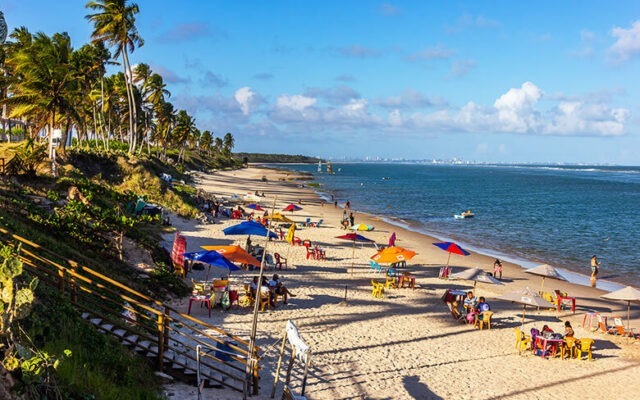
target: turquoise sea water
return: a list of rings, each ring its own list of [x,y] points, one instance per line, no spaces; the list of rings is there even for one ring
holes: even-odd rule
[[[312,173],[321,185],[320,192],[328,201],[333,194],[342,206],[348,199],[354,211],[387,216],[389,221],[443,239],[451,239],[474,250],[514,261],[527,268],[544,262],[579,274],[589,275],[589,258],[596,253],[602,264],[600,279],[640,286],[640,265],[638,256],[640,249],[640,167],[562,166],[492,166],[352,163],[332,165],[336,174],[316,173],[317,165],[278,166]],[[469,208],[475,213],[475,219],[455,220],[453,215]],[[576,274],[573,279],[584,283]]]

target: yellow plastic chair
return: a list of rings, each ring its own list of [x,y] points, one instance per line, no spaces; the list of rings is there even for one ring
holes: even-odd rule
[[[555,309],[557,306],[558,302],[557,298],[550,293],[548,292],[542,292],[541,295],[543,299],[553,304],[554,305],[553,309]]]
[[[565,343],[562,347],[561,350],[561,359],[565,359],[565,354],[568,354],[568,358],[573,358],[575,354],[577,348],[580,344],[579,340],[573,337],[564,337]]]
[[[191,280],[193,287],[193,291],[197,293],[195,294],[204,294],[205,292],[205,285],[202,283],[197,283],[192,277]]]
[[[589,338],[584,338],[579,340],[579,345],[576,346],[576,355],[578,359],[582,359],[582,356],[584,352],[588,356],[588,360],[592,361],[592,349],[594,342],[594,340]]]
[[[516,336],[516,342],[515,347],[518,351],[520,355],[522,352],[530,349],[531,347],[532,340],[530,335],[527,335],[523,333],[520,329],[516,327],[514,329]]]
[[[475,318],[474,327],[476,327],[477,326],[481,331],[485,325],[490,331],[491,327],[491,318],[494,312],[490,311],[484,311],[484,312],[476,314],[475,313]],[[482,316],[482,318],[479,317]]]
[[[372,296],[375,298],[384,298],[384,284],[378,282],[373,279],[371,279],[372,289]]]
[[[242,307],[248,307],[254,304],[254,299],[249,289],[249,284],[244,284],[244,296],[240,299],[239,304]]]
[[[387,277],[385,282],[384,287],[386,289],[395,288],[393,289],[397,288],[397,282],[395,277]]]

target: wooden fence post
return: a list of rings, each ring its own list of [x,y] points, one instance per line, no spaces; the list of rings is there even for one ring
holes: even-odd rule
[[[163,357],[165,342],[165,321],[164,314],[158,314],[157,322],[158,336],[158,370],[163,372]]]

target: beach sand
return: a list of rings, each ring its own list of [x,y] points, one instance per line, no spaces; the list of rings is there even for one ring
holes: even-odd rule
[[[529,354],[519,355],[515,348],[514,327],[521,326],[522,306],[495,298],[501,294],[527,287],[538,291],[542,278],[526,273],[517,265],[504,263],[503,285],[477,284],[476,295],[486,297],[494,312],[491,329],[481,331],[453,320],[441,297],[447,288],[471,289],[473,282],[438,279],[438,271],[447,260],[447,253],[432,245],[436,239],[383,222],[382,217],[359,214],[357,204],[350,204],[357,223],[373,224],[375,231],[359,233],[385,246],[392,231],[397,233],[396,245],[418,252],[407,268],[416,278],[416,289],[389,289],[382,300],[371,296],[371,278],[385,279],[372,271],[367,260],[377,251],[372,244],[355,244],[335,237],[346,233],[339,226],[343,210],[322,202],[312,190],[301,187],[290,173],[252,167],[245,170],[196,174],[196,186],[219,196],[243,195],[257,191],[266,195],[261,205],[269,210],[275,201],[277,211],[289,203],[301,203],[302,210],[284,214],[299,222],[324,220],[320,228],[308,227],[295,231],[297,236],[325,249],[328,260],[306,259],[306,249],[278,240],[267,243],[267,253],[278,252],[288,259],[289,269],[277,272],[287,287],[298,296],[285,305],[279,302],[276,310],[259,313],[257,343],[264,350],[261,374],[260,394],[250,398],[267,400],[272,388],[281,339],[287,319],[294,321],[313,354],[305,393],[308,399],[545,399],[552,398],[579,399],[602,398],[619,394],[640,395],[640,341],[594,332],[581,326],[586,312],[595,311],[607,316],[622,315],[626,320],[627,302],[606,301],[599,297],[604,291],[550,279],[545,281],[545,290],[561,289],[577,299],[577,312],[527,309],[524,331],[547,324],[557,332],[563,332],[564,321],[570,320],[578,338],[590,337],[595,340],[593,361],[546,359]],[[173,216],[171,223],[187,237],[187,251],[198,251],[204,244],[245,244],[245,236],[224,236],[221,229],[240,221],[222,218],[215,224],[204,225]],[[202,309],[191,314],[235,334],[248,338],[252,319],[252,307],[227,311],[215,310],[210,319]],[[453,273],[472,266],[492,272],[493,258],[474,253],[467,257],[451,255]],[[166,393],[173,398],[196,398],[196,388],[173,383],[166,386]],[[203,399],[240,399],[242,395],[228,390],[205,389]],[[258,271],[238,271],[231,274],[232,286],[240,290]],[[303,366],[296,361],[290,383],[298,395],[301,389]],[[640,328],[640,307],[632,308],[632,327]],[[186,312],[188,299],[180,299],[173,305]],[[173,234],[166,234],[163,245],[170,250]],[[253,244],[264,245],[264,238],[252,237]],[[282,395],[281,383],[277,386],[276,399]],[[193,277],[200,280],[204,272],[195,271]],[[265,271],[268,278],[275,272]]]

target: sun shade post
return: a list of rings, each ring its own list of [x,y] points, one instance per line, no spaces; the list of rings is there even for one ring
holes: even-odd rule
[[[253,317],[249,345],[249,359],[247,363],[246,374],[246,380],[251,376],[255,376],[253,373],[254,369],[257,368],[257,360],[254,352],[257,328],[257,320],[260,302],[261,289],[264,272],[264,268],[266,260],[267,249],[271,232],[271,219],[268,219],[267,230],[262,258],[260,265],[259,276],[256,292],[256,300],[254,303]],[[257,379],[254,379],[253,386],[253,394],[258,395],[258,383]],[[277,196],[275,196],[273,201],[272,210],[272,216],[275,209],[275,207]],[[246,400],[246,393],[244,397]]]

